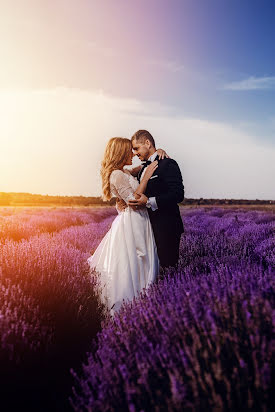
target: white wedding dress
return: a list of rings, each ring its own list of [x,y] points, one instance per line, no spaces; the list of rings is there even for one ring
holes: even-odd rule
[[[94,270],[100,273],[99,277],[100,281],[100,297],[102,302],[106,304],[112,316],[119,309],[123,300],[131,300],[136,297],[143,288],[147,288],[150,284],[154,282],[159,270],[159,261],[154,237],[147,210],[146,208],[135,210],[128,206],[124,211],[120,212],[114,220],[110,229],[101,242],[93,255],[88,258],[88,263],[91,270],[91,276]],[[111,173],[110,180],[110,186],[112,194],[117,197],[122,199],[127,203],[129,199],[134,199],[133,194],[139,184],[137,180],[127,171],[115,170]]]

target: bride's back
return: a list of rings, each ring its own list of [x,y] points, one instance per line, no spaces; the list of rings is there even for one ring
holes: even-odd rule
[[[114,196],[124,200],[127,203],[129,199],[133,199],[134,198],[133,194],[134,192],[137,188],[139,184],[137,180],[132,176],[128,170],[123,171],[121,170],[117,169],[113,170],[110,176],[110,188],[111,192]]]

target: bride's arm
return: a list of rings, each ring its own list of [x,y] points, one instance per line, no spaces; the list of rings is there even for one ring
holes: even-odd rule
[[[142,167],[142,165],[138,165],[140,166],[137,166],[129,170],[131,174],[132,175],[136,177],[141,169]]]
[[[146,189],[148,181],[152,176],[155,170],[157,169],[158,165],[158,161],[153,161],[146,169],[144,175],[138,187],[134,192],[135,198],[140,197],[140,195],[144,193]]]
[[[165,158],[169,158],[168,154],[162,149],[157,149],[157,152],[160,160],[164,159]],[[142,165],[138,165],[140,166],[137,166],[129,170],[131,174],[132,175],[136,177],[141,169],[142,167]]]
[[[110,177],[110,184],[114,185],[114,186],[118,193],[120,198],[128,205],[131,206],[131,201],[135,201],[135,198],[140,198],[146,189],[148,181],[158,166],[158,162],[154,160],[146,169],[144,175],[137,189],[134,191],[129,182],[129,180],[126,174],[120,170],[113,171]]]

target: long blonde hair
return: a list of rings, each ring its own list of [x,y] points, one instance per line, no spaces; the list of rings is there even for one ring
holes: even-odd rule
[[[118,137],[112,137],[109,141],[105,149],[104,157],[101,166],[102,190],[102,197],[104,201],[109,201],[112,197],[110,189],[110,176],[113,170],[119,169],[122,170],[124,165],[126,164],[132,150],[132,145],[130,140],[126,138]]]

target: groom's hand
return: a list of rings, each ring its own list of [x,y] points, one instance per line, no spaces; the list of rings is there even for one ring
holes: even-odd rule
[[[115,206],[118,213],[123,211],[126,207],[127,209],[127,205],[123,199],[116,198],[116,206]]]
[[[143,194],[142,193],[139,197],[134,200],[129,200],[129,203],[128,201],[129,206],[134,207],[132,208],[142,207],[146,206],[146,205],[148,198],[149,197],[147,197]]]

